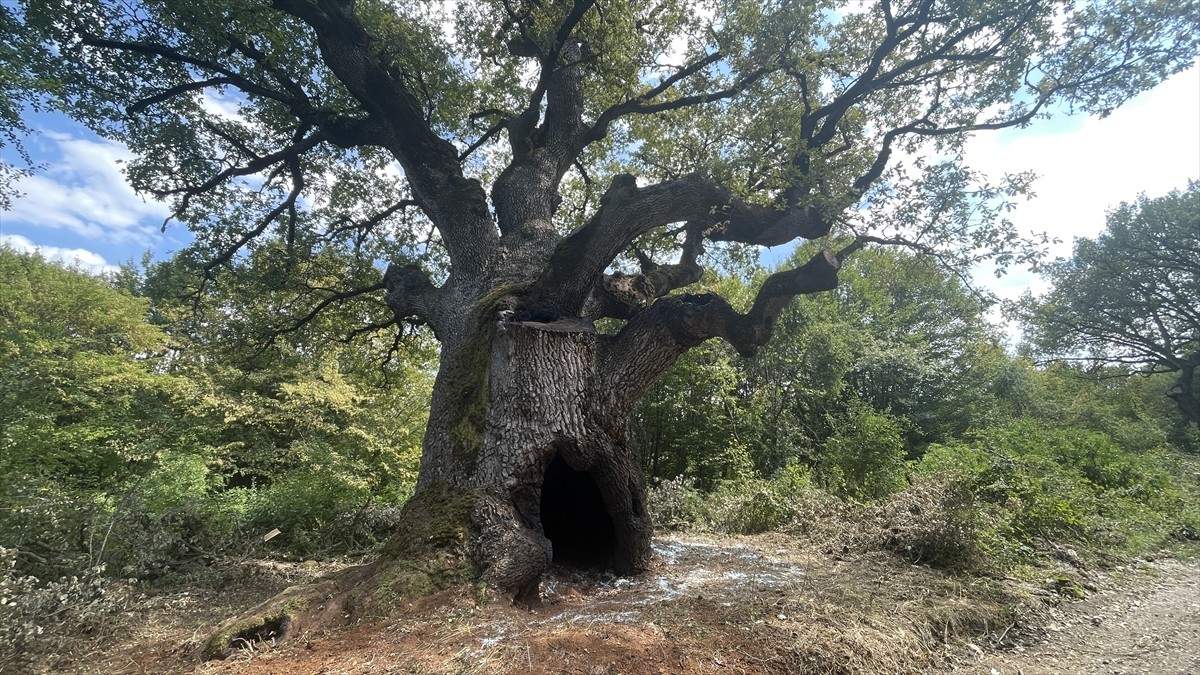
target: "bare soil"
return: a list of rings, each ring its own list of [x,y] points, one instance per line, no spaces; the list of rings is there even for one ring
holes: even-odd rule
[[[990,655],[960,671],[1002,675],[1135,675],[1194,675],[1200,673],[1200,563],[1167,559],[1146,561],[1139,565],[1141,574],[1120,570],[1123,579],[1080,602],[1052,609],[1041,640],[1028,646],[1020,646],[1002,653]]]
[[[541,605],[523,608],[501,600],[479,601],[476,589],[454,589],[404,605],[390,621],[300,636],[278,646],[258,643],[221,662],[198,663],[195,651],[210,631],[222,619],[321,569],[316,566],[260,565],[227,581],[227,588],[179,591],[135,598],[128,612],[27,673],[173,673],[249,675],[405,673],[580,673],[585,675],[679,673],[1200,673],[1200,562],[1169,559],[1147,562],[1101,576],[1074,569],[1072,577],[1098,589],[1082,602],[1062,602],[1062,574],[1041,584],[955,575],[906,562],[893,554],[830,551],[782,534],[752,537],[675,536],[658,538],[659,561],[651,571],[630,580],[583,569],[559,568],[543,582]]]

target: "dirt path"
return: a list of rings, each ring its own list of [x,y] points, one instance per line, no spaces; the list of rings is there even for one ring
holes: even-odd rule
[[[945,574],[883,552],[841,553],[778,534],[753,537],[665,536],[658,539],[659,562],[652,571],[632,579],[559,568],[544,581],[542,605],[531,608],[496,602],[479,603],[471,589],[454,589],[398,607],[392,620],[298,637],[281,646],[259,645],[220,662],[195,663],[195,650],[220,616],[245,606],[251,599],[185,592],[156,597],[110,648],[80,651],[24,673],[220,675],[375,675],[381,673],[440,675],[562,675],[596,675],[873,673],[1021,675],[1097,674],[1200,675],[1200,560],[1161,560],[1114,572],[1110,577],[1088,576],[1101,588],[1087,599],[1047,609],[1041,599],[1055,597],[1052,588]],[[993,653],[975,646],[1012,641],[1021,630],[1032,631],[1024,646]]]
[[[1046,638],[1038,644],[1003,654],[989,655],[977,663],[957,669],[953,672],[1005,675],[1056,675],[1079,674],[1132,675],[1200,675],[1200,561],[1165,560],[1149,564],[1160,576],[1151,583],[1139,576],[1130,587],[1104,591],[1086,600],[1055,609]]]

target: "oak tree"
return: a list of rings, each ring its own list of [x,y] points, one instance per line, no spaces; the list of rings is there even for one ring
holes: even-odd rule
[[[222,654],[225,639],[296,630],[306,618],[373,612],[401,592],[443,584],[460,545],[484,582],[520,597],[537,598],[539,579],[555,557],[566,554],[627,574],[646,568],[653,557],[643,482],[627,447],[627,422],[637,401],[681,354],[710,338],[722,338],[747,357],[770,339],[775,319],[792,297],[833,289],[841,261],[865,245],[901,242],[962,266],[992,254],[1004,262],[1022,254],[1021,241],[1001,214],[1004,200],[1024,190],[1024,176],[990,184],[962,164],[960,149],[969,133],[1020,126],[1054,110],[1102,114],[1193,62],[1199,33],[1196,1],[884,0],[859,6],[809,0],[618,0],[441,2],[355,0],[26,0],[7,14],[22,27],[16,39],[29,73],[11,81],[42,87],[68,114],[135,151],[127,176],[140,191],[171,203],[174,219],[191,228],[205,285],[261,241],[285,245],[286,273],[304,274],[303,258],[328,247],[350,251],[361,264],[344,282],[327,273],[305,279],[304,306],[279,309],[300,321],[334,302],[360,307],[361,322],[347,331],[387,329],[398,321],[426,323],[442,345],[416,493],[409,505],[409,523],[374,565],[345,574],[305,596],[299,590],[218,636],[207,653]],[[773,273],[744,307],[695,286],[706,262],[800,240],[827,242],[807,263]]]
[[[1049,266],[1045,274],[1053,287],[1043,298],[1027,298],[1023,308],[1036,348],[1057,360],[1084,362],[1092,366],[1113,366],[1143,373],[1173,373],[1178,375],[1167,393],[1187,421],[1200,427],[1200,381],[1196,378],[1200,369],[1200,219],[1200,182],[1192,181],[1186,190],[1177,190],[1158,198],[1141,197],[1135,202],[1122,204],[1108,214],[1106,230],[1096,238],[1076,240],[1072,257]]]

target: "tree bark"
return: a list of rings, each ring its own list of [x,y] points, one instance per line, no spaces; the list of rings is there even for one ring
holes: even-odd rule
[[[386,616],[398,602],[478,578],[495,590],[524,602],[537,602],[542,574],[555,562],[631,574],[645,570],[652,560],[651,531],[642,472],[628,448],[628,419],[641,388],[621,392],[619,379],[604,376],[608,350],[616,343],[611,336],[599,335],[587,319],[563,319],[548,323],[515,321],[503,298],[479,313],[475,332],[455,350],[444,350],[432,402],[416,495],[405,508],[402,528],[387,545],[380,560],[309,586],[294,589],[224,624],[203,648],[203,658],[223,658],[242,643],[270,639],[278,642],[314,626]],[[644,366],[664,370],[675,360],[670,354]]]
[[[456,476],[481,494],[480,508],[472,512],[472,529],[478,532],[475,557],[483,579],[522,598],[536,599],[538,581],[553,559],[564,559],[625,574],[644,570],[650,562],[652,526],[645,510],[645,492],[640,470],[627,447],[628,414],[608,403],[622,394],[607,390],[608,384],[599,374],[602,341],[587,320],[561,320],[551,323],[499,321],[492,340],[488,379],[489,402],[480,446],[475,457],[459,452]]]
[[[1185,418],[1190,423],[1200,429],[1200,401],[1195,392],[1197,365],[1189,362],[1186,366],[1181,369],[1179,376],[1168,391],[1166,395],[1174,401]]]

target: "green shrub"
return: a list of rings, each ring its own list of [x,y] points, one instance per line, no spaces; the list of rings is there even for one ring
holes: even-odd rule
[[[694,487],[692,483],[682,477],[661,483],[651,489],[649,497],[651,514],[657,527],[667,530],[693,529],[731,534],[752,534],[781,529],[795,524],[811,511],[809,502],[820,493],[814,486],[811,471],[805,467],[793,464],[782,469],[770,480],[747,478],[723,481],[715,489],[706,493]]]
[[[672,479],[662,481],[650,487],[647,501],[650,515],[656,528],[667,531],[677,531],[691,529],[703,521],[705,509],[705,496],[695,488],[692,481],[682,475]]]
[[[1051,542],[1073,542],[1116,553],[1135,553],[1162,542],[1188,512],[1176,481],[1162,466],[1162,452],[1138,453],[1125,451],[1106,434],[1075,428],[1053,428],[1032,420],[1018,420],[1011,423],[978,431],[971,440],[931,446],[914,468],[914,475],[926,477],[947,477],[963,482],[990,515],[988,535],[1011,544],[1012,548],[1044,546]]]
[[[769,482],[757,479],[725,482],[712,497],[712,507],[708,515],[710,526],[716,531],[733,534],[756,534],[780,528],[791,520],[792,514],[789,503],[780,497]]]
[[[865,501],[883,498],[907,486],[905,461],[904,432],[906,424],[902,419],[874,409],[863,401],[854,400],[843,415],[830,422],[834,434],[826,440],[817,457],[815,471],[818,482],[827,490],[842,497]]]

